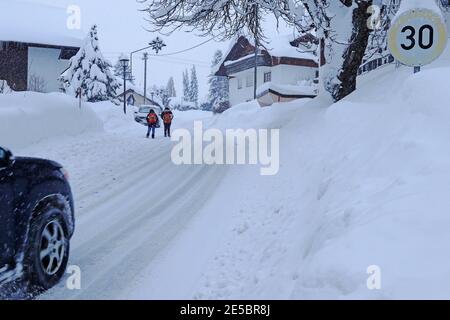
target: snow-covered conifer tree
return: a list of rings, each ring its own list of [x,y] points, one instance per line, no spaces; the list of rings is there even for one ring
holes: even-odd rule
[[[191,97],[190,90],[190,85],[189,74],[187,70],[186,69],[183,73],[183,94],[184,98],[186,101],[190,101],[190,95]]]
[[[114,75],[120,80],[122,80],[124,76],[124,70],[122,65],[121,64],[120,59],[126,55],[122,54],[121,54],[113,68]],[[135,77],[131,77],[131,67],[130,65],[126,68],[125,75],[127,80],[132,84],[134,84]]]
[[[90,102],[106,101],[107,100],[115,101],[117,95],[117,91],[120,86],[116,78],[111,70],[111,65],[103,56],[99,48],[97,32],[97,26],[94,25],[86,38],[83,45],[79,51],[70,61],[70,66],[60,78],[62,85],[62,90],[69,95],[76,96],[77,89],[81,88],[83,92],[83,98]]]
[[[153,85],[151,89],[150,93],[152,97],[153,101],[157,102],[161,107],[166,107],[169,105],[170,99],[171,98],[168,93],[167,88],[154,85]]]
[[[166,89],[167,91],[167,95],[170,97],[176,97],[176,92],[174,78],[172,77],[170,77],[169,81],[168,81]]]
[[[191,70],[190,89],[189,88],[190,93],[190,97],[189,101],[194,103],[196,107],[198,107],[199,93],[199,85],[195,66],[193,66]]]
[[[211,109],[213,109],[220,104],[229,100],[229,81],[227,77],[217,76],[214,74],[218,67],[222,62],[223,58],[223,54],[221,50],[217,50],[214,55],[212,63],[212,72],[209,78],[209,93],[208,98]],[[211,111],[210,109],[206,111]]]

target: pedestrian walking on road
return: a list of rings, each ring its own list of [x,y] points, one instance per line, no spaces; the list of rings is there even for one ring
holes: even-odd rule
[[[171,137],[171,128],[172,122],[174,117],[172,112],[167,106],[163,112],[162,111],[161,118],[163,119],[164,125],[164,136],[167,137]]]
[[[147,137],[148,139],[151,133],[152,139],[155,139],[155,131],[158,126],[159,122],[159,119],[157,115],[153,109],[152,108],[149,112],[149,113],[147,116],[148,130],[146,138]]]

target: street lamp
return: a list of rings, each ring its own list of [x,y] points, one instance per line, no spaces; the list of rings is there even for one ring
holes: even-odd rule
[[[126,102],[127,104],[126,97],[126,88],[127,72],[128,72],[127,70],[129,66],[129,62],[130,60],[126,57],[124,56],[119,59],[121,67],[122,65],[123,72],[123,76],[124,98],[123,96],[124,102],[124,112],[126,115]]]

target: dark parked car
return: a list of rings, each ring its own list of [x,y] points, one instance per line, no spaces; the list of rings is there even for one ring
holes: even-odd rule
[[[67,173],[61,165],[52,161],[40,159],[20,157],[13,157],[12,153],[6,149],[0,147],[0,286],[13,280],[24,279],[34,288],[40,290],[48,289],[58,283],[65,272],[69,255],[69,243],[74,231],[74,210],[73,199]]]

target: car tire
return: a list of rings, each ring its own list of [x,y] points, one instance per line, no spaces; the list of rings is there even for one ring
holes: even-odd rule
[[[66,223],[63,217],[63,213],[60,209],[50,206],[46,206],[32,221],[30,227],[25,259],[25,270],[27,279],[34,290],[47,290],[56,285],[61,279],[65,272],[67,265],[69,256],[70,246]]]

